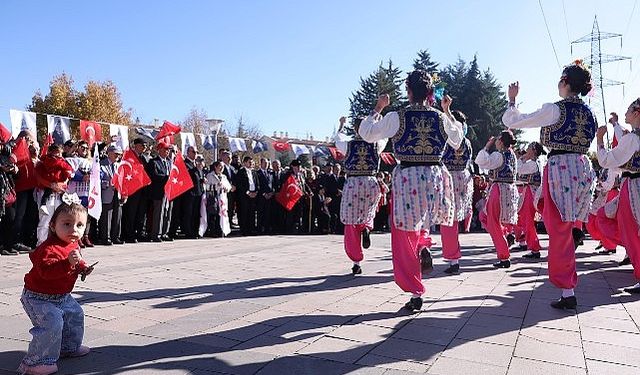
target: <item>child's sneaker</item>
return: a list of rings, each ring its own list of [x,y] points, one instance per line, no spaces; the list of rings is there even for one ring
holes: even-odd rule
[[[44,215],[49,215],[49,212],[46,206],[47,205],[42,205],[39,207],[39,211]]]
[[[78,347],[78,348],[75,352],[71,352],[63,353],[60,354],[60,358],[70,358],[81,357],[86,355],[90,352],[90,348],[87,346],[82,345]]]
[[[18,374],[39,375],[47,375],[56,373],[58,370],[57,364],[48,365],[44,365],[29,366],[23,363],[21,363],[18,369]]]

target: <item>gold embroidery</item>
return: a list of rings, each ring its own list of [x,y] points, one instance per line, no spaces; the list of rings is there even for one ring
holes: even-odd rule
[[[588,127],[592,119],[597,129],[597,120],[586,106],[582,106],[579,108],[572,108],[571,113],[574,119],[573,124],[567,124],[567,129],[569,133],[576,132],[572,135],[568,134],[555,134],[565,123],[567,119],[567,109],[565,103],[575,103],[584,105],[583,101],[578,98],[568,98],[556,103],[560,110],[560,119],[553,125],[541,128],[541,143],[553,150],[560,150],[587,154],[592,139]],[[552,139],[552,135],[555,135],[555,139]]]
[[[444,130],[444,123],[443,114],[433,108],[414,104],[402,110],[398,113],[400,122],[398,131],[392,138],[394,152],[396,156],[400,161],[420,162],[440,162],[443,149],[440,147],[435,147],[431,142],[439,143],[440,139],[438,137],[431,135],[434,131],[439,131],[445,141],[447,136]],[[411,116],[411,132],[407,136],[406,141],[401,144],[399,143],[406,131],[406,112],[410,111],[421,112],[432,112],[437,115],[437,119],[433,117],[425,118],[418,116]],[[413,155],[404,155],[400,154],[409,151]],[[414,141],[416,144],[405,144]]]

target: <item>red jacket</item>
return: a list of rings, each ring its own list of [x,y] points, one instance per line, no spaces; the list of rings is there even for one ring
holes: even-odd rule
[[[35,168],[38,178],[38,185],[42,188],[49,188],[51,183],[62,183],[67,181],[73,174],[73,169],[69,163],[63,158],[56,158],[46,155],[45,154]]]
[[[24,277],[25,285],[25,289],[33,292],[47,294],[64,294],[72,291],[77,278],[80,271],[86,268],[86,264],[82,261],[76,266],[73,269],[67,258],[72,251],[78,249],[79,245],[75,243],[64,244],[57,236],[52,235],[35,249],[29,256],[33,265],[30,271]]]
[[[15,183],[15,188],[16,192],[19,192],[27,190],[34,189],[37,185],[37,180],[35,174],[35,167],[33,162],[30,160],[18,166],[18,172],[17,177]]]

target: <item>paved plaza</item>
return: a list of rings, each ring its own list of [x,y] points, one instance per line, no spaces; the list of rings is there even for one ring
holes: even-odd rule
[[[186,240],[169,243],[97,247],[83,252],[88,262],[100,261],[85,283],[78,281],[74,294],[85,308],[85,343],[94,350],[86,357],[59,361],[60,374],[387,374],[555,374],[640,374],[640,299],[618,290],[634,283],[631,266],[617,267],[625,252],[612,256],[594,256],[595,241],[586,241],[578,255],[580,282],[576,291],[579,305],[577,313],[553,310],[548,304],[560,294],[547,280],[546,263],[520,260],[521,252],[513,253],[513,266],[505,271],[492,269],[495,254],[488,234],[462,234],[463,254],[461,275],[446,276],[438,245],[434,249],[436,269],[428,276],[426,298],[422,312],[410,315],[400,309],[409,298],[393,282],[389,234],[372,236],[373,247],[366,251],[362,275],[352,277],[340,236],[287,236]],[[0,375],[14,373],[28,345],[30,324],[18,300],[30,263],[27,256],[0,256]]]

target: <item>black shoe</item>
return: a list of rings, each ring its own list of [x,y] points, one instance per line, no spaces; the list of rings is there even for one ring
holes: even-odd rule
[[[605,255],[616,254],[616,249],[611,249],[613,250],[607,249],[596,252],[599,255]]]
[[[152,242],[158,243],[163,242],[161,238],[159,237],[154,237],[149,240]]]
[[[125,243],[121,240],[119,239],[115,239],[111,241],[113,242],[112,243],[115,245],[121,245]]]
[[[99,243],[99,245],[106,246],[110,246],[114,244],[109,240],[104,240]]]
[[[540,259],[541,257],[541,256],[540,252],[533,252],[533,251],[529,253],[522,256],[522,258],[531,259]]]
[[[525,243],[524,245],[520,245],[510,250],[514,251],[527,251],[528,249],[527,245]]]
[[[428,248],[424,247],[420,252],[420,259],[421,271],[423,275],[425,275],[429,273],[433,270],[433,264],[430,252]]]
[[[174,241],[174,238],[170,236],[166,235],[165,235],[160,238],[164,241],[168,241],[169,242]]]
[[[362,270],[360,266],[354,264],[351,270],[353,275],[362,274]]]
[[[631,261],[629,257],[628,256],[626,257],[621,261],[617,264],[620,266],[630,265],[631,263]]]
[[[574,246],[577,250],[577,247],[584,244],[585,235],[583,231],[580,229],[576,228],[572,228],[572,235],[574,242]]]
[[[130,239],[125,239],[124,242],[129,243],[138,243],[138,240],[135,238],[128,238]]]
[[[513,234],[509,233],[506,237],[507,242],[509,247],[513,246],[515,242],[515,236]]]
[[[22,254],[29,253],[33,251],[33,249],[21,243],[17,243],[13,245],[12,249]]]
[[[577,301],[575,296],[570,296],[572,297],[562,297],[558,300],[551,303],[551,307],[558,309],[576,309],[577,303]]]
[[[495,263],[492,265],[496,268],[510,268],[511,264],[510,260],[508,259],[506,260],[502,260]]]
[[[594,249],[597,250],[601,250],[599,249],[603,248],[603,244],[602,243],[598,243],[600,244]]]
[[[423,302],[423,301],[421,297],[412,297],[404,306],[404,308],[411,311],[411,312],[418,311],[422,308]]]
[[[443,272],[446,274],[450,274],[448,275],[460,273],[459,272],[459,264],[452,264]]]
[[[19,252],[13,249],[3,249],[0,251],[1,255],[19,255]]]
[[[371,244],[370,237],[370,233],[369,229],[365,228],[362,233],[362,246],[364,249],[368,249],[369,248]]]
[[[624,288],[623,290],[628,293],[633,294],[640,294],[640,287],[630,287],[628,288]]]

